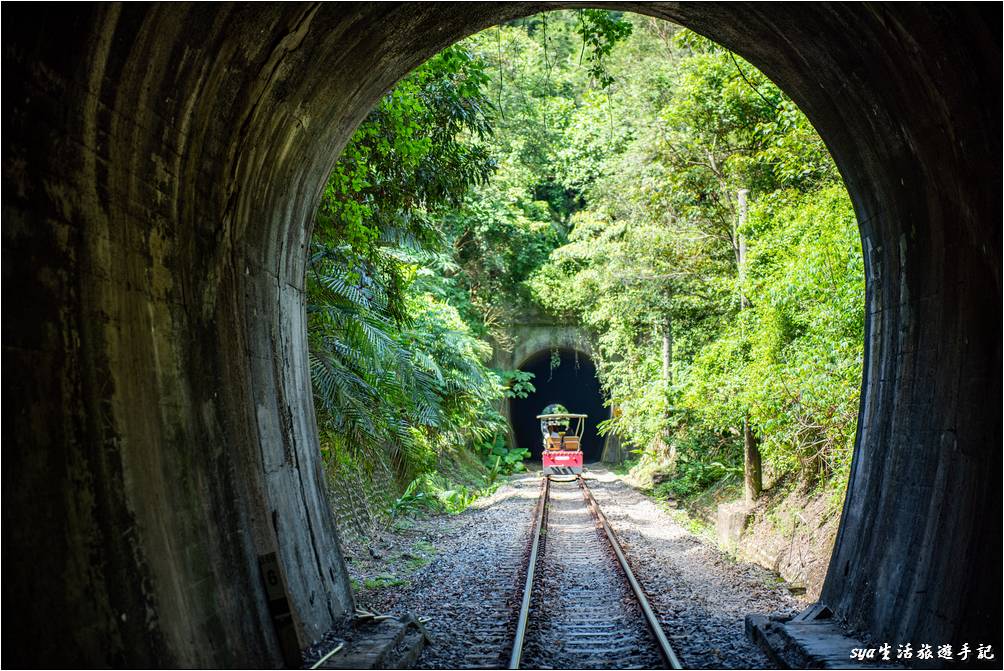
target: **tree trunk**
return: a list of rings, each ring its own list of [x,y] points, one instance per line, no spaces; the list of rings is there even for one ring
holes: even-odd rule
[[[743,420],[744,458],[744,488],[746,503],[752,503],[762,493],[762,462],[757,441],[750,426],[748,411]],[[744,291],[746,255],[746,243],[741,231],[745,224],[747,213],[747,189],[739,189],[738,194],[739,215],[736,236],[738,255],[738,272],[740,288],[740,310],[745,310],[748,304]]]
[[[763,487],[762,476],[762,462],[756,437],[753,433],[749,423],[748,416],[743,420],[744,450],[744,489],[746,503],[752,503],[762,492]]]
[[[672,345],[671,318],[667,317],[663,328],[662,339],[662,378],[664,385],[668,387],[672,382],[671,366],[672,360]]]

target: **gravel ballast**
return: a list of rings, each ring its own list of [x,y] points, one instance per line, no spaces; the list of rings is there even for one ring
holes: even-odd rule
[[[371,611],[398,614],[409,613],[429,619],[426,626],[433,639],[418,660],[418,668],[498,668],[504,665],[510,650],[516,610],[521,596],[523,570],[527,559],[529,535],[540,490],[539,474],[524,473],[513,477],[490,497],[480,500],[460,515],[426,519],[408,533],[409,538],[424,532],[435,549],[433,561],[410,577],[407,586],[362,591],[357,598],[359,606]]]
[[[745,614],[793,611],[798,607],[776,574],[757,565],[733,561],[713,545],[684,528],[650,498],[625,484],[609,471],[598,470],[589,474],[589,486],[619,538],[633,570],[645,590],[684,668],[771,668],[771,663],[764,653],[746,638],[744,624]]]
[[[433,639],[417,662],[419,668],[504,668],[510,651],[535,506],[540,490],[539,472],[514,476],[490,497],[479,501],[461,515],[426,518],[402,535],[382,539],[376,556],[349,563],[359,582],[402,555],[401,551],[418,541],[435,547],[431,562],[405,578],[406,584],[357,590],[357,606],[370,611],[430,618],[426,625]],[[683,665],[690,668],[770,668],[769,659],[744,636],[744,616],[749,613],[768,613],[794,610],[797,605],[775,574],[754,564],[738,563],[676,522],[671,514],[603,468],[587,471],[589,486],[619,538],[631,564]]]

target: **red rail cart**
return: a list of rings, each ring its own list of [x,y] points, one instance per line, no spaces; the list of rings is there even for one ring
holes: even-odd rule
[[[549,412],[553,406],[548,406],[543,414],[537,416],[543,437],[543,448],[542,463],[544,475],[577,475],[583,472],[583,455],[581,447],[581,440],[587,415],[564,412]]]

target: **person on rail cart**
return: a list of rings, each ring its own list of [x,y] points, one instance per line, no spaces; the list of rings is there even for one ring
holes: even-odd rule
[[[562,438],[567,431],[569,422],[567,418],[563,418],[555,415],[567,414],[569,410],[560,404],[550,404],[543,409],[541,416],[541,428],[545,439],[544,444],[545,450],[554,450],[561,449],[562,443]]]

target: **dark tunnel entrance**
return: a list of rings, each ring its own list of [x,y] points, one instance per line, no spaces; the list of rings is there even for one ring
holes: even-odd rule
[[[512,399],[510,403],[511,419],[517,446],[530,449],[534,460],[540,460],[542,449],[539,425],[536,417],[548,404],[561,403],[572,413],[583,413],[588,415],[583,435],[583,455],[585,464],[599,461],[602,453],[603,439],[598,435],[597,424],[608,417],[609,413],[605,407],[595,366],[591,358],[583,353],[560,348],[557,352],[559,360],[557,367],[551,368],[552,350],[541,351],[529,358],[519,369],[535,374],[533,383],[537,391],[524,399]]]

